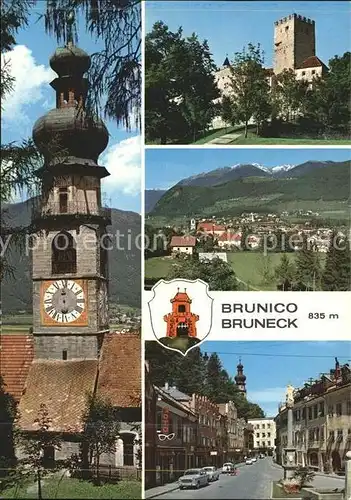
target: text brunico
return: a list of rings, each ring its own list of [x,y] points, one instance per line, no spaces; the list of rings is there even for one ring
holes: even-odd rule
[[[222,303],[221,312],[224,314],[235,316],[230,318],[222,318],[222,329],[235,328],[243,328],[247,329],[258,328],[266,329],[271,328],[279,328],[283,329],[288,328],[298,328],[297,321],[298,317],[294,316],[298,309],[297,303],[289,303],[285,304],[281,303],[254,303],[250,304],[236,303],[230,304],[226,303]],[[257,315],[262,313],[272,315],[260,318],[254,317],[234,317],[238,314],[253,314]]]

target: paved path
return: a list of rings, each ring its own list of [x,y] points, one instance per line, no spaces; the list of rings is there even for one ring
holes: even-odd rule
[[[227,134],[224,134],[224,135],[212,140],[205,144],[211,144],[224,145],[229,144],[235,140],[243,134],[241,133],[231,133]]]
[[[283,478],[283,469],[279,466],[273,464],[271,458],[266,458],[257,461],[254,465],[241,467],[237,476],[230,476],[221,474],[219,481],[214,482],[198,490],[179,490],[176,483],[174,483],[146,491],[146,498],[158,497],[160,500],[165,499],[177,499],[181,500],[200,499],[206,500],[213,499],[271,499],[272,481],[277,481]],[[344,488],[344,478],[335,477],[328,477],[324,475],[316,475],[313,485],[318,488]]]

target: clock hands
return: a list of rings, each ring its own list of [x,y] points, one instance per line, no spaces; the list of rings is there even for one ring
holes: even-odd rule
[[[64,297],[66,296],[66,292],[65,290],[61,290],[61,296],[63,296],[62,303],[63,301],[63,307],[61,309],[62,314],[66,314],[68,313],[68,309],[66,305],[66,301]]]

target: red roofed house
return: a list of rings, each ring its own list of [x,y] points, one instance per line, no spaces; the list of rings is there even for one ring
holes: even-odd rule
[[[221,235],[218,239],[218,246],[222,248],[226,248],[235,247],[240,248],[241,246],[241,233],[235,233],[235,234],[228,232],[226,232]]]
[[[217,223],[211,222],[200,222],[197,227],[197,232],[201,232],[215,236],[219,236],[223,234],[226,230],[225,226],[216,224]]]
[[[170,246],[171,248],[172,254],[185,254],[192,255],[194,251],[196,244],[196,238],[193,236],[173,236],[171,240]]]

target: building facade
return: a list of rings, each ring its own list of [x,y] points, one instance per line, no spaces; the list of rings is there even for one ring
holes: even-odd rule
[[[157,399],[156,406],[156,435],[155,484],[159,485],[174,481],[182,474],[185,469],[195,466],[195,449],[197,438],[197,417],[190,407],[190,397],[181,393],[174,388],[167,387],[162,388],[155,387]],[[178,400],[171,395],[177,392]]]
[[[335,368],[328,373],[323,375],[317,380],[311,380],[303,387],[294,391],[293,422],[293,435],[297,461],[298,465],[307,466],[322,472],[339,472],[344,470],[346,453],[351,449],[351,374],[349,365],[340,366],[336,360]],[[276,418],[277,428],[277,463],[282,463],[283,450],[287,443],[287,409],[284,403],[280,408]]]
[[[273,70],[276,75],[287,69],[297,70],[309,57],[316,55],[315,28],[315,21],[297,14],[293,14],[274,22],[274,63]]]
[[[275,447],[276,433],[276,423],[274,418],[266,417],[268,418],[249,419],[248,423],[252,425],[254,433],[253,440],[253,452],[257,454],[258,453],[266,453],[270,455],[274,454]]]

